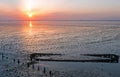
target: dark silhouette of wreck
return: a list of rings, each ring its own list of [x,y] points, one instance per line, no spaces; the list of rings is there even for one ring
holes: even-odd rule
[[[65,54],[60,54],[46,53],[34,53],[30,55],[31,62],[33,63],[39,61],[49,61],[62,62],[91,62],[100,63],[98,62],[105,63],[118,63],[119,61],[119,56],[114,54],[80,54],[84,56],[98,57],[99,57],[99,59],[95,59],[85,60],[79,60],[65,59],[56,59],[46,58],[48,59],[38,58],[39,57],[44,57],[57,56],[61,56]]]

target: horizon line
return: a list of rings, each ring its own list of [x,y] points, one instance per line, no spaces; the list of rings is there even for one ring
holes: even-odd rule
[[[0,20],[1,21],[120,21],[120,20]]]

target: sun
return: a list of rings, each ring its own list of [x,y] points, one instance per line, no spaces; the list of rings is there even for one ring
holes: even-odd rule
[[[22,11],[25,16],[26,17],[30,19],[31,20],[33,19],[33,15],[34,17],[37,13],[38,14],[35,9],[36,9],[35,5],[36,7],[36,2],[33,0],[22,0],[21,5],[21,9]]]
[[[32,18],[33,16],[32,9],[33,7],[32,0],[28,0],[27,3],[27,14],[29,18]]]
[[[33,15],[30,11],[30,13],[28,13],[28,17],[31,18],[33,17]]]

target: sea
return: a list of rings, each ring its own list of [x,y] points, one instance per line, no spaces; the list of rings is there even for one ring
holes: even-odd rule
[[[120,77],[120,64],[119,60],[120,54],[120,21],[115,21],[109,20],[111,21],[0,21],[0,77]],[[30,57],[30,55],[35,53],[44,54],[63,54],[61,55],[38,55],[34,57],[38,60],[31,62]],[[94,56],[97,55],[102,55],[102,57],[100,56]],[[109,57],[111,54],[113,58]],[[116,61],[111,61],[112,59]],[[56,61],[58,60],[63,60],[61,61]],[[108,55],[106,58],[105,55]],[[116,56],[118,58],[114,58]],[[84,55],[87,54],[87,56]]]

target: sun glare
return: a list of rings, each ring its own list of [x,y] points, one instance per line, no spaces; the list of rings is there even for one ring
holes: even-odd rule
[[[30,12],[32,9],[32,4],[31,0],[29,0],[28,3],[27,7]]]
[[[32,7],[33,3],[32,5],[32,0],[28,0],[27,5],[27,13],[29,18],[32,18],[33,16],[32,9],[33,5]]]
[[[33,14],[32,13],[28,13],[28,17],[31,18],[32,18]]]
[[[20,5],[21,10],[25,16],[26,18],[26,15],[28,19],[29,17],[30,21],[33,17],[34,16],[40,14],[41,14],[41,10],[40,12],[37,8],[39,8],[35,6],[39,5],[36,3],[39,3],[33,0],[22,0],[21,3],[21,7]],[[37,0],[37,1],[38,1],[39,0]]]

